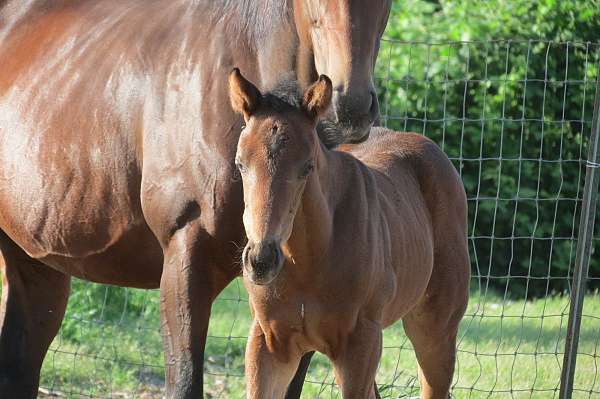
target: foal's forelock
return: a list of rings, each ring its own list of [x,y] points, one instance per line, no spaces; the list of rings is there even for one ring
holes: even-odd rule
[[[269,172],[273,175],[276,169],[277,163],[281,157],[281,154],[285,151],[286,143],[289,138],[286,134],[280,134],[273,131],[268,139],[267,150],[267,156]]]

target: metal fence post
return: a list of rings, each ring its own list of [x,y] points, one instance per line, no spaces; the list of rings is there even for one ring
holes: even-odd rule
[[[559,399],[570,399],[572,395],[582,314],[585,291],[591,254],[592,250],[597,196],[600,175],[599,171],[600,165],[600,72],[596,82],[595,100],[591,132],[587,159],[584,190],[581,213],[579,223],[577,248],[574,273],[570,299],[570,308],[561,379]]]

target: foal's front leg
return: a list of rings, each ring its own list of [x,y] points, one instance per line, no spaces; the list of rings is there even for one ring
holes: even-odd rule
[[[295,353],[275,354],[269,350],[264,334],[257,321],[253,321],[246,349],[245,363],[246,389],[248,399],[283,399],[289,384],[297,370],[300,359],[300,355]]]
[[[354,331],[349,335],[347,340],[340,352],[332,361],[333,363],[337,382],[341,389],[343,399],[375,399],[380,397],[376,391],[375,376],[381,355],[382,335],[382,329],[379,323],[374,322],[370,320],[363,319],[358,322]]]

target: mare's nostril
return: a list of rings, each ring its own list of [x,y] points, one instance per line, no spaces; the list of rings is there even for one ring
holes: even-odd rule
[[[369,114],[372,116],[376,114],[378,111],[378,104],[377,95],[375,91],[371,91],[371,102],[369,110]]]

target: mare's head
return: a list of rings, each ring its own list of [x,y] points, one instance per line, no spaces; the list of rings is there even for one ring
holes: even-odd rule
[[[281,247],[290,237],[295,216],[306,184],[314,168],[320,144],[315,128],[319,118],[328,110],[332,96],[332,85],[329,78],[322,76],[301,95],[295,87],[287,87],[264,95],[235,69],[229,77],[231,103],[234,110],[244,116],[247,125],[240,135],[236,156],[236,163],[242,177],[245,206],[243,220],[248,242],[243,252],[243,271],[255,284],[268,284],[276,278],[285,262]]]
[[[298,73],[301,80],[315,81],[317,74],[325,74],[331,78],[333,86],[332,108],[319,125],[318,130],[323,142],[329,147],[342,143],[361,142],[367,138],[371,127],[380,112],[373,79],[374,69],[381,38],[388,20],[392,0],[294,0],[294,17],[300,41]],[[312,62],[314,73],[302,73],[303,65]],[[301,54],[308,54],[304,59]]]

